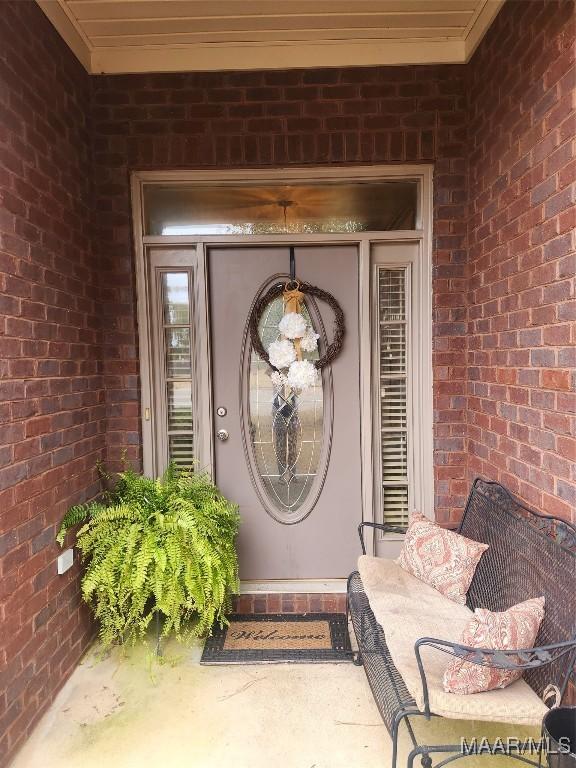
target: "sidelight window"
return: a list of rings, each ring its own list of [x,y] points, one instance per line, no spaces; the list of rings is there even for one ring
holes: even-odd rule
[[[167,459],[182,467],[191,467],[194,456],[193,380],[193,330],[191,304],[191,271],[169,271],[159,270],[160,330],[158,341],[158,367],[159,391],[161,395],[157,416],[160,422],[159,427],[165,438],[165,450]]]
[[[431,329],[429,294],[424,277],[422,253],[417,243],[408,240],[400,243],[378,243],[372,245],[370,286],[372,301],[371,315],[372,337],[372,415],[374,519],[402,529],[406,529],[410,512],[416,509],[431,518],[433,513],[431,361],[430,333]],[[376,551],[383,556],[396,556],[398,534],[378,532],[375,539]]]
[[[376,284],[378,309],[377,348],[378,370],[379,456],[379,472],[381,480],[381,509],[384,522],[397,526],[406,527],[409,508],[409,486],[410,482],[408,418],[408,377],[409,373],[407,347],[409,331],[409,266],[395,268],[378,265],[376,272]]]

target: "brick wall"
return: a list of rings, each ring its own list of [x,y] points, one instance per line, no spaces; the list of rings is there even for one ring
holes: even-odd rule
[[[576,223],[574,142],[576,117],[572,106],[576,88],[573,3],[512,2],[504,8],[471,63],[468,70],[470,178],[469,183],[469,218],[468,455],[468,478],[478,474],[500,480],[538,510],[576,521],[576,378],[576,304],[574,290],[576,267],[574,227]]]
[[[0,80],[1,96],[0,141],[0,708],[0,765],[17,748],[80,658],[91,634],[86,610],[80,607],[76,567],[62,577],[56,574],[55,528],[67,506],[95,493],[95,460],[102,455],[104,410],[96,306],[98,287],[90,237],[91,176],[89,128],[89,79],[34,3],[3,1],[0,16]]]
[[[574,508],[574,352],[573,251],[572,144],[574,120],[569,101],[574,82],[569,3],[508,2],[469,65],[299,71],[88,77],[33,2],[2,2],[0,21],[0,74],[3,90],[0,173],[3,202],[0,212],[0,578],[0,762],[18,745],[75,664],[90,635],[87,621],[79,606],[76,571],[55,578],[54,528],[67,506],[96,492],[95,462],[102,457],[116,464],[124,450],[137,463],[140,453],[135,292],[130,219],[129,174],[132,169],[254,167],[286,165],[433,162],[435,166],[434,217],[434,418],[437,517],[442,523],[457,519],[473,474],[499,478],[539,509],[569,516]]]
[[[100,224],[97,238],[106,286],[104,315],[106,326],[105,371],[109,411],[108,456],[115,462],[123,450],[136,460],[140,454],[134,271],[130,232],[129,173],[134,169],[257,167],[313,164],[408,163],[435,162],[434,238],[434,266],[435,458],[437,478],[437,509],[440,520],[449,520],[462,505],[465,497],[465,367],[463,363],[466,342],[465,273],[465,139],[464,66],[372,68],[128,76],[102,76],[93,79],[93,114],[95,136],[96,204]]]

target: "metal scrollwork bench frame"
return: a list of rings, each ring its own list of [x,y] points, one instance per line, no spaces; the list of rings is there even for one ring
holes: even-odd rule
[[[422,661],[421,649],[426,646],[435,648],[450,656],[465,657],[474,663],[504,669],[522,669],[524,679],[541,698],[551,683],[564,695],[576,661],[576,527],[556,517],[540,515],[529,509],[501,485],[478,478],[474,481],[458,531],[467,537],[490,545],[479,564],[469,590],[467,604],[471,610],[481,607],[494,611],[503,611],[515,604],[540,595],[545,595],[545,615],[537,638],[538,646],[524,651],[497,651],[490,649],[473,649],[437,638],[420,638],[414,648],[422,682],[424,708],[420,711],[394,664],[386,644],[385,633],[372,612],[358,572],[353,572],[348,579],[347,604],[358,645],[355,663],[363,665],[375,700],[393,743],[392,768],[397,768],[399,728],[404,722],[413,746],[406,765],[411,768],[418,756],[424,768],[432,768],[432,754],[449,753],[434,768],[439,768],[465,757],[461,745],[427,745],[418,743],[412,721],[416,718],[438,717],[430,710],[425,665]],[[363,528],[369,527],[389,532],[405,532],[400,529],[381,524],[365,522],[359,526],[360,541],[365,554]],[[541,766],[541,754],[536,762],[519,752],[505,751],[506,755],[528,765]]]

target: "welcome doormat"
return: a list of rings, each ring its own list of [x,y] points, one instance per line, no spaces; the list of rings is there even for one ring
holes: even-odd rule
[[[213,629],[212,635],[206,641],[201,659],[201,664],[242,664],[287,662],[298,663],[352,661],[346,614],[340,613],[309,613],[305,614],[234,614],[229,617],[229,625],[221,629],[217,624]]]

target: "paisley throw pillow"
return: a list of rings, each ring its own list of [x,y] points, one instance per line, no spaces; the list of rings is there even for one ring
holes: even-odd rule
[[[533,647],[544,615],[544,597],[527,600],[514,606],[503,612],[492,612],[486,609],[476,609],[474,615],[463,631],[461,639],[462,644],[470,647],[500,650],[511,650],[528,649]],[[454,658],[449,663],[443,677],[443,687],[446,692],[460,694],[468,694],[504,688],[521,677],[523,671],[501,669],[472,663],[462,658]]]
[[[467,592],[482,554],[488,549],[488,545],[470,539],[441,527],[430,520],[420,513],[413,513],[406,533],[402,550],[397,562],[401,567],[422,581],[430,585],[455,602],[465,605]]]

